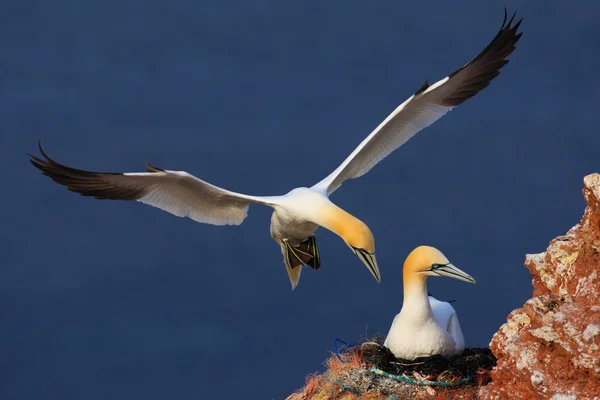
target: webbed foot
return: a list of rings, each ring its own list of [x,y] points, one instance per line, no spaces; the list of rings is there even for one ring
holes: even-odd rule
[[[299,244],[298,249],[304,253],[309,254],[311,257],[306,264],[315,270],[318,270],[321,264],[319,251],[316,243],[316,239],[314,235],[312,235]]]

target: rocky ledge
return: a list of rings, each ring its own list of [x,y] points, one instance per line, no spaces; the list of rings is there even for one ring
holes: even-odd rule
[[[481,399],[551,399],[555,400],[600,399],[600,174],[585,176],[583,193],[587,206],[581,222],[568,231],[566,235],[555,238],[544,253],[527,255],[525,264],[533,276],[533,296],[523,306],[510,314],[507,321],[493,337],[490,346],[497,359],[497,366],[491,373],[493,382],[480,390]]]

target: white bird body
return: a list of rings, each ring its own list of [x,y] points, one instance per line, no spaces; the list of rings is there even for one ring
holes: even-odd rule
[[[432,295],[426,299],[418,297],[403,306],[402,310],[394,319],[384,345],[390,349],[394,354],[402,354],[404,359],[412,359],[426,355],[439,354],[446,356],[461,354],[464,350],[464,339],[455,310],[449,303],[437,300]]]
[[[303,241],[306,238],[314,234],[319,225],[315,223],[302,218],[299,214],[295,214],[293,209],[289,209],[284,207],[278,207],[279,211],[273,211],[271,219],[270,232],[271,236],[274,240],[279,241],[282,239],[287,239],[292,245],[296,245]]]
[[[457,353],[463,353],[465,346],[464,338],[456,312],[454,308],[450,303],[437,300],[434,296],[429,295],[429,301],[433,314],[435,320],[438,325],[447,332],[448,332],[455,342],[455,348]]]
[[[356,224],[361,222],[332,203],[327,196],[312,188],[297,188],[284,195],[271,200],[270,204],[274,209],[271,219],[270,232],[271,236],[280,246],[285,260],[288,255],[287,246],[284,240],[293,247],[297,247],[308,237],[312,236],[320,225],[343,237],[350,237],[343,232],[342,226]],[[302,269],[288,267],[289,263],[286,260],[285,264],[293,286],[297,284]],[[378,270],[374,274],[378,279]]]
[[[188,217],[197,222],[218,225],[240,225],[246,217],[250,204],[262,204],[274,208],[270,229],[272,238],[281,246],[286,268],[293,288],[297,285],[302,265],[309,265],[315,269],[320,267],[320,258],[314,235],[315,230],[321,226],[339,235],[360,259],[379,283],[380,275],[375,256],[375,245],[372,233],[364,223],[332,203],[328,198],[346,180],[362,176],[380,161],[422,129],[432,124],[453,108],[461,104],[485,88],[507,62],[506,58],[513,50],[522,33],[517,33],[520,21],[511,27],[514,17],[506,24],[506,15],[499,33],[477,57],[445,78],[430,86],[426,81],[420,89],[399,106],[330,174],[311,188],[297,188],[282,196],[250,196],[220,188],[183,171],[166,170],[146,165],[147,172],[123,173],[102,173],[75,169],[54,161],[40,148],[43,158],[31,156],[31,163],[56,182],[67,187],[72,191],[99,199],[122,200],[135,200],[161,209],[179,217]]]
[[[319,192],[310,188],[295,188],[287,194],[276,198],[270,204],[274,209],[271,220],[270,232],[272,237],[277,240],[283,239],[287,239],[291,242],[299,242],[312,235],[318,227],[326,225],[326,219],[322,216],[332,212],[337,207],[326,196]]]
[[[394,319],[384,343],[396,357],[409,360],[417,358],[439,354],[446,357],[461,354],[465,349],[464,339],[455,310],[449,303],[439,301],[432,296],[428,296],[426,285],[426,276],[445,276],[475,283],[473,278],[450,263],[444,255],[436,249],[426,246],[421,246],[411,252],[404,265],[404,301],[401,311]]]

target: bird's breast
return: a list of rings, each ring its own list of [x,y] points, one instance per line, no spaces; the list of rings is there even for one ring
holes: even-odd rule
[[[386,338],[385,344],[397,358],[412,359],[419,357],[440,354],[444,356],[450,356],[456,354],[456,345],[454,340],[449,334],[439,327],[433,319],[419,323],[405,320],[400,316],[394,322]]]
[[[294,242],[299,242],[312,235],[319,226],[298,216],[283,210],[282,211],[276,210],[272,213],[270,231],[272,238],[278,240],[285,239],[289,240],[292,244],[297,244]]]

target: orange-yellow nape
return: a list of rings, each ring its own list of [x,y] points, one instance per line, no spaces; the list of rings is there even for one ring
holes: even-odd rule
[[[330,207],[322,213],[324,223],[321,225],[338,235],[350,246],[355,248],[362,249],[370,253],[375,253],[375,243],[373,235],[368,226],[360,220],[342,209],[332,204],[333,207]]]
[[[405,287],[416,284],[423,284],[428,276],[437,276],[448,277],[476,284],[475,279],[449,262],[448,258],[436,248],[429,246],[419,246],[410,253],[404,263],[403,276]]]
[[[415,272],[426,270],[430,268],[432,264],[447,264],[449,261],[442,252],[433,247],[423,245],[416,248],[409,254],[404,263],[404,271]]]
[[[331,203],[327,208],[322,209],[320,217],[320,225],[340,236],[351,249],[356,256],[362,261],[374,277],[378,283],[381,281],[381,277],[375,255],[375,243],[373,235],[367,225],[352,215]]]
[[[405,286],[414,282],[427,280],[426,279],[428,275],[422,272],[429,270],[432,264],[444,264],[449,263],[448,259],[438,250],[434,247],[422,245],[416,248],[409,254],[404,263],[403,272],[403,277]]]

